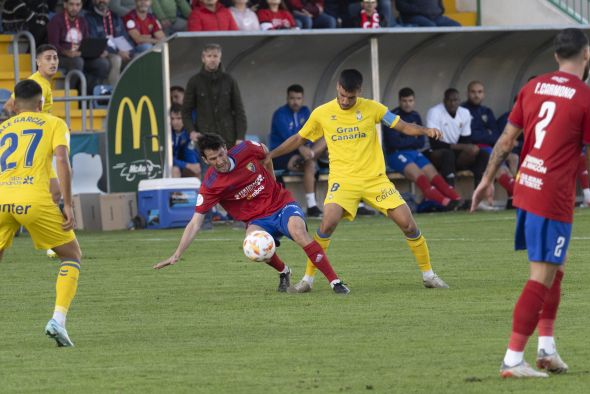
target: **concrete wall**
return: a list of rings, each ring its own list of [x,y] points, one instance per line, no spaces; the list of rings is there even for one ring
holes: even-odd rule
[[[486,103],[499,115],[509,109],[514,95],[529,76],[553,70],[556,66],[552,54],[551,42],[558,29],[499,29],[440,28],[436,29],[384,29],[377,35],[356,30],[341,30],[329,32],[278,32],[271,35],[260,33],[252,35],[221,33],[210,35],[183,33],[170,41],[171,84],[185,85],[188,79],[200,69],[200,50],[206,42],[218,42],[224,47],[223,62],[239,83],[248,116],[248,132],[259,135],[264,142],[269,132],[271,116],[274,110],[285,103],[285,89],[291,83],[301,83],[305,89],[306,104],[312,108],[334,98],[336,78],[343,68],[359,68],[365,77],[363,96],[372,98],[370,39],[377,36],[379,47],[380,87],[381,101],[392,109],[397,104],[397,90],[405,86],[413,87],[417,96],[417,110],[425,117],[427,109],[441,101],[444,90],[449,87],[456,87],[465,99],[466,84],[471,80],[480,79],[486,86]]]
[[[481,0],[481,26],[505,26],[528,25],[566,25],[576,23],[573,19],[566,15],[546,0]]]

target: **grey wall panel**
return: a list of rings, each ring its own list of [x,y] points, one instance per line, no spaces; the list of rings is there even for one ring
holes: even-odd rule
[[[404,86],[411,86],[417,93],[417,108],[424,117],[428,108],[440,102],[444,91],[453,81],[465,100],[467,82],[474,79],[482,80],[486,86],[486,103],[499,115],[510,107],[513,87],[520,87],[530,75],[551,71],[556,67],[550,46],[543,47],[559,29],[549,27],[532,30],[528,28],[424,29],[383,29],[378,33],[381,89],[382,102],[391,108],[397,104],[397,91]],[[200,69],[200,50],[206,42],[216,42],[224,46],[223,63],[231,68],[232,75],[238,80],[248,114],[249,132],[267,138],[273,111],[285,102],[285,92],[288,85],[298,83],[304,86],[307,106],[313,107],[314,102],[321,103],[335,98],[336,78],[343,68],[358,68],[365,77],[363,95],[371,98],[370,51],[369,39],[375,33],[344,29],[335,31],[285,32],[245,34],[241,33],[194,34],[181,33],[170,40],[171,84],[185,85],[189,78]]]

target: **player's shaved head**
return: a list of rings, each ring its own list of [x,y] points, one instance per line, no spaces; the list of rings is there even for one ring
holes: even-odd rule
[[[555,54],[561,59],[565,60],[574,58],[582,55],[583,51],[588,47],[589,43],[588,37],[581,29],[573,28],[568,28],[560,31],[554,40],[554,46]]]
[[[341,72],[338,83],[346,92],[355,92],[361,89],[363,80],[362,74],[358,70],[354,69],[346,69]]]
[[[15,98],[16,112],[31,111],[40,111],[42,106],[42,89],[40,85],[33,80],[27,79],[16,84],[14,91]]]

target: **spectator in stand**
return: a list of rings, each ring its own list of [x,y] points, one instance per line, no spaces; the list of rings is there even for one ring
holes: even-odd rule
[[[376,8],[380,16],[383,20],[383,27],[393,27],[397,25],[392,13],[392,4],[391,0],[377,0],[376,3]],[[360,13],[363,6],[362,1],[349,1],[348,10],[350,17],[350,23],[352,27],[359,27],[354,25],[355,19]]]
[[[387,27],[387,23],[384,17],[377,12],[377,0],[362,0],[362,7],[357,15],[353,16],[353,27],[359,27],[365,29],[373,29],[383,27]]]
[[[165,35],[161,28],[161,25],[155,16],[149,12],[151,5],[151,0],[135,0],[136,8],[130,12],[123,18],[129,35],[135,44],[134,53],[140,53],[149,50],[156,44],[164,40],[165,39]]]
[[[348,13],[348,1],[332,0],[324,0],[324,12],[330,15],[336,19],[338,27],[350,25],[350,16]]]
[[[109,6],[111,10],[122,18],[126,17],[125,16],[136,8],[135,0],[112,0]]]
[[[324,0],[287,0],[287,5],[295,19],[297,24],[301,29],[322,28],[336,28],[337,23],[335,18],[324,12]]]
[[[152,0],[152,9],[153,13],[159,21],[165,34],[167,35],[171,35],[177,32],[187,31],[187,20],[191,12],[191,8],[187,0]]]
[[[321,217],[322,211],[318,208],[315,193],[315,177],[317,170],[317,159],[327,147],[323,138],[315,143],[309,142],[301,146],[295,151],[277,158],[273,159],[274,170],[303,171],[303,181],[307,204],[307,217]],[[290,137],[297,133],[308,119],[310,114],[309,108],[303,104],[304,98],[304,90],[302,86],[297,84],[287,87],[287,103],[276,110],[273,115],[269,143],[271,150],[277,147]]]
[[[113,12],[123,18],[129,13],[135,9],[135,0],[111,0],[109,7]]]
[[[131,46],[129,42],[122,18],[112,12],[109,8],[110,0],[92,0],[93,8],[85,13],[85,17],[88,24],[90,36],[108,39],[107,45],[108,59],[110,63],[110,70],[106,82],[112,86],[116,85],[123,67],[131,60],[132,54],[130,50]]]
[[[224,72],[221,64],[222,50],[221,46],[217,44],[207,44],[202,51],[201,58],[203,64],[201,71],[189,79],[185,91],[184,102],[182,108],[183,122],[193,141],[197,139],[201,133],[218,133],[227,143],[228,147],[232,147],[244,140],[247,127],[246,116],[238,84],[229,74]],[[193,113],[196,109],[198,115],[193,121]]]
[[[94,86],[106,79],[110,68],[110,64],[107,58],[108,53],[105,50],[100,57],[94,59],[82,58],[79,48],[83,39],[90,37],[88,26],[85,18],[81,17],[80,13],[82,6],[81,0],[64,0],[64,10],[53,17],[48,25],[48,33],[49,43],[58,49],[59,61],[60,67],[64,68],[68,71],[76,69],[84,72],[87,79],[88,93],[92,92]]]
[[[429,27],[444,26],[449,27],[462,26],[454,20],[443,15],[444,13],[444,8],[441,0],[396,0],[396,6],[401,18],[402,22],[408,24],[416,25],[420,27]]]
[[[239,30],[231,12],[216,0],[201,0],[200,5],[192,10],[189,16],[188,22],[187,31],[234,31]]]
[[[402,174],[409,180],[419,187],[425,199],[433,201],[450,210],[455,209],[460,205],[460,196],[444,179],[426,157],[420,152],[426,149],[426,136],[412,136],[397,132],[384,126],[383,131],[383,144],[385,149],[387,165],[395,171]],[[398,92],[399,106],[390,112],[400,116],[404,122],[416,124],[422,126],[421,116],[415,110],[415,94],[411,88],[407,87],[402,89]]]
[[[47,1],[41,0],[5,0],[3,6],[1,16],[3,32],[8,33],[15,33],[24,30],[29,31],[35,39],[35,45],[40,45],[47,42],[48,6]]]
[[[493,147],[500,136],[501,132],[497,127],[496,120],[493,111],[488,107],[482,104],[485,97],[484,84],[479,81],[471,81],[467,87],[468,100],[462,104],[462,107],[468,109],[471,115],[471,139],[473,143],[478,145],[479,148],[487,153],[488,157],[491,155]],[[506,190],[508,197],[508,208],[512,207],[512,199],[514,187],[514,178],[507,165],[503,164],[499,169],[496,179],[501,186]],[[514,152],[509,155],[517,156]]]
[[[185,91],[183,87],[177,85],[170,87],[170,93],[171,103],[174,104],[178,104],[182,106],[183,104]]]
[[[258,8],[257,14],[262,30],[272,30],[291,29],[298,28],[292,14],[288,10],[285,4],[282,0],[266,0],[266,3],[261,4],[260,10]]]
[[[201,177],[201,167],[199,161],[199,154],[195,147],[195,142],[191,141],[188,131],[183,127],[182,114],[182,106],[178,104],[172,104],[170,111],[170,121],[172,133],[173,147],[173,162],[172,177]]]
[[[457,170],[471,170],[474,175],[474,185],[478,186],[490,156],[471,141],[471,116],[468,110],[460,106],[459,92],[453,88],[448,88],[444,94],[444,101],[430,109],[427,114],[427,128],[438,128],[442,133],[440,140],[430,139],[431,151],[427,153],[430,160],[446,179],[449,185],[455,186],[455,174]],[[483,201],[479,207],[483,210],[493,210],[493,208]]]
[[[235,20],[239,30],[246,31],[255,31],[260,30],[260,24],[256,15],[254,11],[247,7],[248,0],[233,0],[233,5],[230,10]]]

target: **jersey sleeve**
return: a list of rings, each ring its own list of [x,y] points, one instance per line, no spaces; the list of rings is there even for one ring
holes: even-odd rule
[[[471,131],[471,116],[469,111],[465,109],[464,114],[465,112],[465,120],[462,127],[461,131],[460,136],[466,137],[471,136],[472,132]]]
[[[523,110],[522,106],[523,100],[523,93],[524,89],[522,89],[517,96],[517,100],[512,109],[508,118],[508,122],[519,128],[523,128]]]
[[[320,115],[316,109],[311,114],[309,118],[299,132],[299,134],[301,137],[314,142],[322,137],[323,137],[323,129],[321,123],[319,119]]]
[[[375,115],[375,120],[374,118],[375,123],[380,123],[383,121],[385,121],[384,118],[389,111],[387,107],[384,105],[378,102],[372,100],[369,102],[371,102]],[[393,123],[391,126],[387,125],[389,126],[387,127],[393,127]]]
[[[264,160],[266,157],[266,153],[262,144],[254,141],[247,141],[245,142],[249,145],[249,149],[254,157],[259,160]]]
[[[219,196],[210,189],[203,185],[202,185],[199,191],[195,208],[195,212],[202,214],[206,214],[210,210],[219,202]]]
[[[68,127],[66,123],[61,119],[57,118],[54,128],[53,133],[52,146],[53,152],[59,146],[66,146],[67,149],[70,150],[70,135]]]

